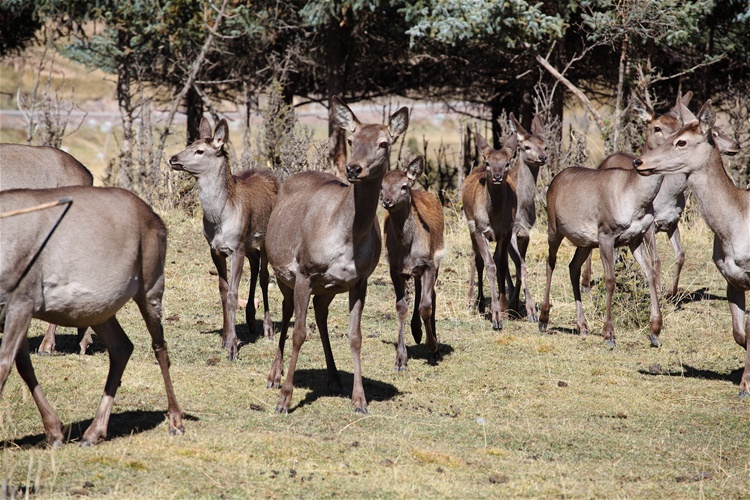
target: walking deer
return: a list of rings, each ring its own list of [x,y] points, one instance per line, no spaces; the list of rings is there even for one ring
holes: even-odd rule
[[[750,192],[736,187],[724,169],[719,149],[711,131],[717,117],[709,99],[699,111],[697,118],[686,109],[682,109],[685,125],[676,133],[671,136],[660,146],[634,160],[634,165],[639,174],[659,177],[653,174],[685,175],[690,188],[697,201],[699,212],[714,233],[713,260],[718,269],[727,282],[727,296],[732,319],[733,335],[736,342],[746,349],[746,359],[739,389],[739,397],[750,397],[750,352],[748,344],[750,333],[750,316],[745,316],[745,293],[750,287]]]
[[[46,399],[37,379],[30,359],[27,333],[31,317],[65,326],[82,327],[91,325],[109,352],[110,367],[102,398],[93,421],[83,435],[82,445],[93,445],[105,437],[114,397],[134,347],[114,316],[128,300],[134,299],[150,333],[154,352],[162,373],[167,394],[169,430],[171,435],[183,433],[182,414],[175,397],[169,370],[169,359],[161,321],[167,234],[164,224],[148,205],[130,192],[116,188],[64,187],[43,190],[15,190],[0,192],[0,213],[36,206],[69,197],[73,203],[26,276],[19,283],[18,279],[60,214],[57,210],[49,209],[0,219],[0,305],[6,305],[4,334],[0,348],[0,395],[14,362],[22,378],[29,388],[41,415],[47,440],[53,447],[62,444],[64,437],[60,420]]]
[[[418,156],[410,162],[405,171],[399,170],[387,172],[382,183],[382,203],[387,212],[384,223],[385,243],[388,254],[390,274],[396,295],[396,306],[399,323],[399,328],[395,369],[400,372],[406,369],[408,358],[404,337],[407,304],[405,290],[406,280],[414,276],[414,308],[410,326],[415,343],[420,343],[422,336],[420,317],[426,331],[426,342],[432,363],[436,362],[438,357],[438,343],[435,325],[436,293],[434,289],[444,251],[444,219],[442,206],[436,196],[426,191],[414,188],[414,183],[424,172],[424,156]]]
[[[93,186],[93,177],[90,171],[81,163],[71,155],[60,149],[43,146],[33,146],[17,144],[0,144],[0,190],[21,189],[41,189],[68,186]],[[50,323],[38,350],[39,354],[51,354],[55,352],[56,344],[56,325]],[[92,343],[91,335],[85,326],[78,329],[78,342],[81,355],[85,354],[87,347]]]
[[[407,130],[409,120],[408,109],[404,107],[392,114],[387,125],[361,123],[349,107],[337,97],[331,100],[335,122],[350,133],[351,158],[346,167],[347,185],[331,174],[315,171],[307,171],[292,175],[283,184],[269,222],[266,243],[269,260],[284,298],[281,331],[277,352],[268,376],[268,387],[279,387],[283,371],[283,354],[286,335],[292,315],[296,318],[292,338],[292,349],[287,376],[281,388],[276,412],[287,413],[293,392],[293,378],[300,349],[306,339],[306,321],[308,305],[312,294],[316,322],[324,349],[329,383],[342,387],[331,349],[327,324],[328,308],[335,295],[348,291],[350,313],[348,339],[353,357],[354,379],[352,394],[352,404],[357,412],[368,412],[362,381],[360,355],[362,338],[361,319],[367,288],[367,280],[377,265],[381,250],[380,228],[376,215],[383,178],[388,169],[391,145]]]
[[[478,303],[481,311],[484,302],[483,287],[483,271],[486,270],[490,284],[491,298],[491,313],[493,328],[497,330],[502,329],[504,319],[507,315],[508,305],[505,286],[505,281],[508,270],[508,252],[516,214],[517,194],[514,176],[509,175],[517,151],[518,137],[513,133],[500,150],[493,149],[480,133],[476,133],[477,147],[485,160],[484,167],[474,169],[465,180],[462,189],[462,197],[463,209],[470,233],[474,255],[474,266],[477,272]],[[468,299],[470,304],[474,303],[473,267],[470,276]],[[496,241],[494,253],[489,244]]]
[[[510,116],[512,127],[516,132],[520,154],[517,160],[520,164],[509,174],[516,186],[517,206],[510,247],[509,254],[516,268],[516,280],[510,296],[510,308],[516,310],[520,310],[520,290],[524,289],[526,316],[528,321],[533,322],[538,321],[535,305],[527,283],[527,269],[525,259],[530,240],[530,231],[536,220],[536,206],[535,201],[537,190],[537,181],[540,168],[546,164],[547,159],[543,123],[541,115],[536,115],[532,121],[530,133],[526,131],[511,112]],[[508,275],[508,283],[512,284]]]
[[[248,328],[253,331],[255,324],[255,306],[253,301],[257,280],[259,275],[264,309],[263,329],[265,338],[273,338],[273,329],[268,304],[268,286],[269,278],[265,241],[269,218],[275,202],[278,189],[278,180],[269,170],[253,169],[245,170],[236,175],[232,174],[226,149],[229,131],[226,120],[220,120],[213,132],[209,121],[203,117],[199,128],[200,138],[183,151],[172,156],[169,161],[172,170],[183,170],[196,178],[199,197],[203,211],[203,223],[204,235],[209,244],[211,256],[219,275],[219,288],[223,312],[222,347],[227,349],[229,361],[237,360],[238,346],[236,334],[236,311],[238,304],[238,292],[245,256],[250,264],[251,272],[249,296],[245,311]],[[231,273],[227,281],[227,258],[230,259]]]

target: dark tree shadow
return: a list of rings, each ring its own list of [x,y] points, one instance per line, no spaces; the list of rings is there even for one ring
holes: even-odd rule
[[[77,339],[77,333],[73,334],[61,333],[61,327],[58,328],[55,338],[55,354],[78,354],[80,351],[80,346]],[[88,330],[92,335],[92,342],[88,347],[86,351],[87,355],[106,352],[105,347],[93,330]],[[39,335],[28,338],[31,353],[37,353],[45,335]]]
[[[152,430],[162,424],[167,418],[166,413],[162,411],[127,411],[119,413],[112,413],[109,420],[106,441]],[[46,446],[46,435],[42,433],[28,436],[14,440],[8,440],[0,442],[0,449],[11,448],[17,448],[28,449],[42,446]],[[81,442],[85,431],[94,419],[86,419],[63,426],[63,432],[65,437],[64,444]],[[197,417],[187,414],[183,414],[183,421],[199,421]]]
[[[694,378],[708,380],[715,380],[731,382],[739,387],[744,369],[744,366],[731,371],[727,373],[722,373],[711,370],[700,369],[687,365],[682,365],[682,370],[678,369],[657,371],[653,372],[647,369],[638,369],[639,373],[648,376],[662,376],[679,377]]]
[[[289,408],[288,412],[292,413],[296,410],[314,402],[321,397],[332,396],[338,396],[342,398],[351,398],[351,390],[353,386],[353,373],[338,370],[343,389],[341,391],[337,388],[328,386],[327,369],[301,369],[294,372],[294,387],[310,389],[305,398],[293,407]],[[391,384],[363,377],[363,383],[365,395],[368,402],[377,401],[388,401],[401,394],[399,390]]]
[[[683,309],[684,305],[694,302],[708,300],[727,301],[726,296],[720,296],[714,295],[708,292],[708,288],[704,287],[691,292],[682,292],[669,299],[669,302],[673,303],[675,307],[675,310],[679,310]]]

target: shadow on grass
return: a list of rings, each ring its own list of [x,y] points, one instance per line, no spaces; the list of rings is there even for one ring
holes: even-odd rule
[[[660,376],[681,377],[723,381],[731,382],[735,385],[739,385],[741,381],[744,367],[738,368],[727,373],[722,373],[711,370],[706,370],[697,368],[687,365],[682,365],[682,369],[653,371],[646,369],[638,369],[640,374],[651,376]]]
[[[708,293],[708,288],[704,287],[691,292],[683,292],[678,294],[669,301],[674,304],[675,310],[683,309],[684,305],[694,302],[709,300],[727,301],[726,296],[719,296]]]
[[[56,354],[78,354],[80,350],[80,346],[77,340],[77,333],[73,334],[61,334],[59,326],[55,338],[55,346]],[[92,337],[92,342],[88,347],[86,353],[88,355],[99,353],[106,352],[106,348],[94,332],[90,330]],[[28,338],[31,353],[37,353],[45,335],[40,335]]]
[[[289,408],[289,413],[293,413],[297,409],[312,403],[321,397],[332,396],[346,397],[351,398],[351,390],[353,386],[353,373],[338,370],[343,389],[338,389],[328,385],[327,369],[301,369],[294,372],[294,388],[306,388],[311,390],[303,400],[293,407]],[[395,386],[391,384],[363,377],[363,383],[365,395],[368,402],[376,401],[380,402],[390,400],[401,394]]]
[[[578,336],[581,336],[577,328],[564,327],[560,326],[549,326],[545,332],[542,332],[543,334],[552,335],[560,333]],[[591,333],[588,334],[591,335]]]
[[[106,440],[110,440],[144,432],[154,429],[163,423],[167,417],[165,411],[127,411],[119,413],[112,413],[109,420]],[[28,436],[14,440],[8,440],[0,442],[0,449],[11,448],[29,449],[46,445],[46,435],[42,433]],[[65,444],[81,442],[84,433],[94,419],[86,419],[63,426],[63,432],[65,436]],[[197,417],[187,414],[183,414],[183,421],[198,421]]]
[[[414,345],[408,345],[406,346],[408,358],[410,361],[417,360],[421,360],[433,365],[439,364],[446,356],[450,356],[455,350],[451,345],[439,342],[438,349],[437,363],[431,362],[431,355],[424,341],[422,343]],[[395,354],[397,346],[397,342],[381,339],[381,343],[393,346]]]

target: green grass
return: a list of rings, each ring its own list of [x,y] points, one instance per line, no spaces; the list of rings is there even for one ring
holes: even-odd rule
[[[536,325],[520,320],[509,320],[501,332],[492,331],[490,322],[464,307],[470,247],[464,221],[454,210],[447,210],[446,240],[450,250],[442,265],[438,288],[437,326],[443,360],[436,366],[428,365],[426,348],[407,340],[411,360],[405,373],[394,372],[396,329],[394,299],[384,258],[371,279],[363,320],[362,363],[370,414],[354,414],[349,399],[326,388],[325,363],[319,337],[312,328],[301,351],[290,415],[274,414],[278,391],[265,387],[276,344],[250,334],[240,320],[240,360],[229,364],[220,345],[221,314],[216,279],[199,220],[171,210],[162,214],[170,230],[164,315],[176,393],[185,415],[185,436],[169,437],[165,420],[166,398],[145,327],[132,303],[117,316],[136,346],[114,404],[108,439],[93,448],[79,448],[75,440],[55,450],[31,444],[43,440],[41,421],[29,393],[15,372],[10,376],[0,403],[0,436],[6,441],[0,454],[2,476],[12,488],[23,487],[40,496],[82,495],[135,498],[202,497],[707,497],[746,498],[750,495],[750,442],[747,438],[748,403],[736,397],[745,352],[732,339],[724,282],[711,261],[711,233],[700,220],[683,229],[687,258],[681,286],[690,293],[707,287],[706,295],[687,296],[679,309],[664,303],[663,348],[649,348],[645,329],[616,324],[617,350],[605,348],[601,335],[603,312],[595,308],[598,297],[584,296],[592,336],[572,335],[576,316],[566,267],[573,250],[564,244],[553,283],[551,334],[540,334]],[[97,341],[93,355],[32,356],[43,389],[73,437],[81,434],[96,410],[108,368],[108,358]],[[329,321],[332,347],[347,393],[352,387],[352,360],[346,337],[348,321],[345,295],[334,300]],[[529,256],[529,281],[538,304],[544,293],[545,227],[534,229]],[[666,283],[671,277],[671,249],[659,234]],[[273,319],[280,320],[280,295],[275,285],[271,290]],[[64,328],[59,347],[72,352],[74,331]],[[33,346],[40,342],[43,325],[36,323],[29,335]],[[601,267],[595,255],[594,277],[601,278]],[[618,304],[638,303],[614,297]]]

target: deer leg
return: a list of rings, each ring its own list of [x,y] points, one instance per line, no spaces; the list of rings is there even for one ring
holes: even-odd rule
[[[588,335],[589,329],[582,304],[580,285],[580,275],[582,266],[590,255],[592,249],[587,247],[577,247],[573,257],[569,265],[569,272],[575,301],[577,318],[577,325],[580,335]]]
[[[581,291],[585,293],[590,291],[591,287],[591,275],[592,269],[591,256],[591,252],[583,265],[583,270],[581,278]]]
[[[246,254],[250,268],[250,285],[247,303],[245,310],[246,323],[250,331],[253,332],[255,328],[255,316],[256,312],[255,303],[255,293],[260,267],[260,256],[258,251],[251,251]]]
[[[399,270],[391,269],[390,274],[396,297],[396,308],[398,319],[398,334],[396,352],[395,371],[400,372],[406,370],[408,359],[408,354],[405,345],[405,321],[408,311],[408,307],[405,290],[405,281],[404,276],[397,271]]]
[[[740,384],[739,392],[738,396],[744,398],[750,397],[750,351],[747,340],[750,335],[750,316],[745,317],[745,292],[727,283],[727,294],[732,320],[733,336],[738,345],[743,346],[746,350],[746,358],[745,365]]]
[[[259,269],[261,291],[264,308],[264,322],[263,320],[264,338],[269,340],[273,339],[274,333],[270,312],[268,298],[269,273],[268,268],[268,260],[264,247],[260,252],[260,271]]]
[[[421,281],[421,290],[419,306],[419,313],[425,326],[426,334],[426,342],[428,350],[430,353],[430,364],[437,364],[438,352],[439,347],[435,327],[435,305],[434,301],[435,297],[435,293],[434,288],[438,272],[436,269],[428,268],[418,280],[415,276],[415,281]]]
[[[611,311],[612,307],[612,299],[615,287],[614,266],[614,241],[610,239],[605,239],[600,236],[600,255],[605,275],[606,301],[606,306],[605,319],[603,327],[603,331],[605,343],[610,346],[615,347],[616,345]]]
[[[222,334],[222,348],[227,348],[227,340],[230,330],[234,328],[234,325],[229,323],[229,314],[227,308],[227,294],[229,286],[227,279],[227,265],[225,257],[212,249],[211,250],[211,257],[216,268],[219,280],[219,289],[222,306],[223,319]]]
[[[508,287],[510,291],[509,304],[510,309],[520,313],[520,294],[522,278],[522,273],[521,269],[522,263],[522,259],[519,244],[519,238],[515,231],[512,231],[509,250],[509,255],[514,264],[516,271],[515,285],[512,279],[510,272],[506,273],[506,279]]]
[[[528,284],[527,273],[527,268],[525,259],[530,241],[528,234],[527,233],[518,238],[518,248],[520,260],[520,270],[519,279],[521,283],[517,285],[520,295],[520,288],[523,287],[525,298],[525,307],[528,322],[537,322],[538,320],[536,310],[536,305],[530,292]]]
[[[37,381],[29,353],[28,339],[24,335],[22,343],[16,356],[16,366],[19,373],[29,389],[40,413],[43,423],[48,444],[54,447],[59,447],[63,442],[64,436],[62,432],[62,425],[59,418],[45,397],[41,387]]]
[[[650,264],[655,273],[656,287],[657,292],[661,290],[661,261],[658,250],[656,238],[656,229],[653,223],[644,234],[643,239],[643,244],[650,257]]]
[[[83,435],[82,447],[95,445],[101,438],[106,436],[107,428],[112,406],[116,392],[121,382],[122,375],[133,350],[133,345],[128,338],[114,315],[104,323],[93,327],[95,331],[105,345],[109,355],[110,365],[103,395],[93,421]]]
[[[510,244],[510,234],[506,234],[501,240],[496,243],[493,259],[495,263],[497,272],[496,276],[497,290],[497,300],[499,305],[500,317],[499,322],[501,330],[502,322],[507,318],[508,304],[506,288],[504,286],[504,278],[509,272],[509,258],[508,251]]]
[[[353,358],[353,372],[354,377],[352,393],[352,403],[357,413],[367,413],[368,411],[363,385],[361,371],[361,345],[362,341],[361,326],[361,317],[365,302],[367,287],[367,279],[362,279],[349,290],[349,298],[350,320],[348,338]]]
[[[136,296],[135,300],[146,323],[152,342],[152,347],[163,377],[168,404],[169,434],[173,436],[184,434],[182,419],[182,413],[175,395],[170,373],[170,361],[166,342],[164,338],[162,319],[162,298],[164,286],[164,280],[163,275],[156,283],[154,287],[143,296]]]
[[[231,272],[228,287],[225,313],[229,316],[225,322],[225,326],[229,326],[226,342],[226,346],[228,353],[228,357],[229,361],[235,361],[238,356],[238,343],[236,333],[236,314],[238,303],[238,291],[241,280],[245,256],[244,248],[240,248],[231,255]],[[248,306],[252,309],[254,318],[254,301],[251,300]],[[252,325],[247,326],[252,327]]]
[[[331,347],[327,322],[330,304],[335,296],[335,294],[327,294],[323,295],[315,295],[313,298],[313,304],[316,324],[320,333],[322,343],[325,357],[328,375],[328,386],[342,389],[343,385],[336,367]]]
[[[26,337],[33,313],[34,305],[31,301],[25,300],[19,300],[20,297],[11,297],[7,306],[5,320],[3,329],[4,333],[0,347],[0,397],[4,387],[18,353]]]
[[[419,307],[420,309],[420,305],[422,294],[422,284],[421,277],[416,276],[413,278],[414,286],[413,311],[410,326],[411,333],[416,344],[420,344],[422,339],[422,322]]]
[[[659,305],[659,288],[657,288],[657,276],[655,271],[651,266],[650,262],[646,253],[645,239],[637,244],[631,244],[630,249],[642,269],[648,283],[650,292],[651,307],[649,333],[649,338],[652,347],[660,347],[661,345],[659,338],[662,326],[662,317]]]
[[[46,331],[42,341],[38,349],[39,354],[47,355],[55,353],[56,343],[56,331],[57,325],[50,323]]]
[[[539,328],[540,332],[545,332],[548,328],[551,307],[550,300],[550,292],[553,273],[556,265],[556,254],[563,239],[551,234],[548,237],[548,256],[546,270],[546,283],[544,299],[540,310],[539,319]]]
[[[481,276],[479,261],[480,255],[490,284],[491,296],[492,323],[495,330],[502,329],[503,326],[500,303],[498,297],[498,276],[497,267],[488,239],[482,234],[476,233],[473,235],[479,252],[477,255],[477,264],[478,276]],[[480,288],[480,307],[483,302],[481,294],[481,285]],[[504,282],[504,274],[501,282],[501,286]],[[505,301],[505,292],[503,296]]]
[[[673,228],[668,229],[667,234],[674,251],[675,259],[673,280],[671,289],[669,293],[669,297],[675,297],[678,293],[678,287],[681,270],[685,261],[685,253],[681,242],[681,238],[678,223],[676,223]]]
[[[92,342],[91,332],[89,328],[85,327],[77,328],[77,342],[80,348],[79,355],[85,355],[88,347]]]
[[[307,277],[298,275],[295,282],[293,294],[294,314],[296,318],[292,336],[292,350],[289,363],[289,369],[285,380],[281,387],[279,399],[276,409],[276,413],[287,413],[290,404],[293,391],[293,380],[296,364],[300,349],[306,339],[306,321],[307,311],[310,300],[311,291],[309,282]]]
[[[473,251],[470,259],[469,280],[469,284],[467,296],[467,309],[472,309],[478,306],[475,297],[475,275],[478,267],[476,263],[476,251]],[[472,245],[474,244],[472,237]]]
[[[279,280],[278,285],[283,296],[282,307],[282,323],[276,355],[267,378],[267,388],[280,388],[281,380],[283,373],[283,353],[288,330],[292,316],[294,312],[294,291]]]

